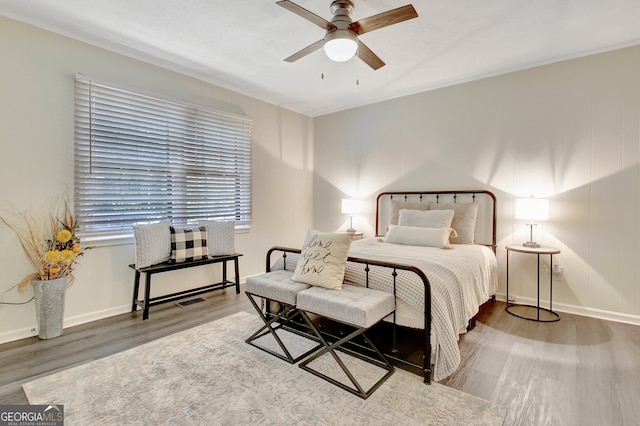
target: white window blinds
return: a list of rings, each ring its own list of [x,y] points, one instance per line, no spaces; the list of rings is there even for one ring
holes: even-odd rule
[[[197,223],[200,219],[235,221],[237,226],[249,226],[251,222],[251,122],[248,118],[224,113],[184,103],[156,98],[103,84],[78,75],[75,82],[75,172],[74,205],[80,232],[89,233],[130,230],[132,225],[168,219],[177,224]]]

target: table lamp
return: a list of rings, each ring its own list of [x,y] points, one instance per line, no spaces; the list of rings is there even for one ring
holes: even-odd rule
[[[351,198],[347,199],[342,199],[342,213],[348,215],[350,220],[350,225],[346,232],[350,232],[354,233],[357,231],[353,227],[352,220],[354,216],[360,212],[360,206],[358,200]]]
[[[533,196],[529,198],[518,198],[516,201],[516,218],[528,220],[527,226],[529,227],[529,240],[522,245],[526,247],[540,247],[539,243],[533,241],[533,228],[538,225],[533,221],[548,220],[548,209],[549,203],[547,199],[535,198]]]

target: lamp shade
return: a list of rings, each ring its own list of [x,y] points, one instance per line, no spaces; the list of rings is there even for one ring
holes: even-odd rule
[[[358,214],[360,211],[360,204],[358,200],[351,198],[347,198],[349,199],[342,199],[342,213],[345,214],[352,216]]]
[[[351,59],[356,53],[358,45],[357,41],[357,37],[353,32],[346,30],[336,30],[327,32],[323,48],[327,56],[333,61],[342,62]]]
[[[549,201],[546,199],[530,197],[531,198],[518,198],[516,201],[516,218],[534,221],[535,220],[547,220],[548,218]]]

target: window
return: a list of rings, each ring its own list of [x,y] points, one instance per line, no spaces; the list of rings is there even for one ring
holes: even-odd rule
[[[127,233],[133,224],[146,223],[168,219],[177,224],[191,224],[205,219],[235,221],[237,227],[248,227],[251,223],[251,122],[248,118],[225,113],[177,101],[165,100],[100,83],[78,75],[75,82],[75,172],[74,205],[80,233]]]

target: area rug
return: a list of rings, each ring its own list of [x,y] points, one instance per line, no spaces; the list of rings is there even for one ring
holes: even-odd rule
[[[240,311],[228,317],[168,336],[123,352],[38,379],[22,385],[30,404],[51,404],[64,405],[65,425],[156,425],[160,424],[219,425],[376,425],[423,425],[427,424],[466,425],[502,425],[506,412],[504,408],[439,384],[425,385],[420,377],[399,369],[368,399],[364,400],[244,342],[245,338],[260,326],[259,317]]]

